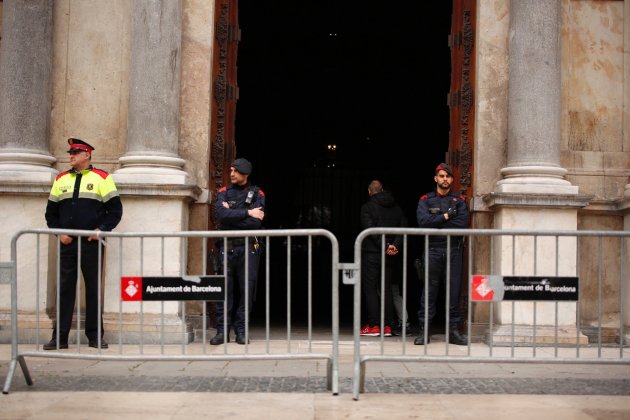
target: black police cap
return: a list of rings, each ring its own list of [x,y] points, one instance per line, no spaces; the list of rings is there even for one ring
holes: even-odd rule
[[[453,173],[449,165],[445,163],[441,163],[436,167],[435,172],[436,176],[440,170],[446,171],[448,175],[453,176]]]
[[[231,166],[235,168],[236,170],[242,174],[248,175],[252,173],[253,168],[251,162],[244,158],[239,158],[234,160],[231,164]]]

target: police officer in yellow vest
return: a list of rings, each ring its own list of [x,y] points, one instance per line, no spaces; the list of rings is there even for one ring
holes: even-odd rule
[[[122,216],[122,205],[114,181],[109,173],[91,166],[91,157],[94,147],[79,138],[68,138],[71,169],[58,175],[53,183],[48,200],[45,216],[49,228],[103,231],[110,231],[118,225]],[[96,348],[108,348],[108,344],[102,339],[103,329],[102,318],[100,330],[102,335],[98,337],[98,280],[99,276],[98,269],[99,246],[104,257],[104,249],[97,236],[77,237],[61,234],[59,238],[60,243],[60,274],[59,285],[60,303],[57,309],[58,320],[56,320],[52,338],[43,348],[49,350],[68,347],[68,336],[71,328],[75,301],[77,278],[77,269],[80,243],[80,264],[85,284],[86,306],[85,333],[89,341],[89,346]]]

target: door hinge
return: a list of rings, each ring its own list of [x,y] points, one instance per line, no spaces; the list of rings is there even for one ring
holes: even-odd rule
[[[454,150],[450,150],[446,152],[445,157],[446,163],[452,167],[454,167],[459,166],[460,162],[460,152],[459,148]]]
[[[228,85],[227,88],[227,100],[238,100],[239,98],[239,87],[236,85]]]
[[[232,41],[240,42],[241,40],[241,29],[237,26],[230,25],[229,27],[228,34],[228,42],[234,42]]]
[[[451,48],[460,48],[463,42],[463,36],[462,32],[456,32],[458,33],[448,35],[448,46]]]
[[[452,107],[456,107],[460,105],[461,103],[461,91],[455,91],[453,92],[449,92],[447,95],[447,106]]]

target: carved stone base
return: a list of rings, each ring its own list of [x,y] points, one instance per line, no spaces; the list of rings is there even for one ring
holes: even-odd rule
[[[529,347],[534,345],[543,347],[548,346],[565,346],[588,345],[589,341],[587,336],[577,331],[576,326],[558,326],[557,328],[552,326],[539,326],[535,327],[535,338],[534,335],[534,326],[528,325],[499,325],[494,328],[492,336],[488,335],[485,340],[494,346],[501,347],[506,346]]]
[[[179,316],[146,314],[141,319],[139,314],[124,314],[121,321],[117,314],[105,314],[103,319],[104,327],[104,338],[111,346],[121,342],[125,344],[186,344],[193,341],[193,331]],[[34,344],[39,337],[39,343],[43,344],[51,339],[54,323],[46,314],[39,315],[39,324],[35,314],[20,314],[18,322],[18,344]],[[0,320],[0,344],[11,344],[11,329],[10,316],[4,313]],[[69,344],[77,343],[77,331],[73,327],[68,338]],[[84,319],[82,315],[81,320],[82,329],[78,338],[83,344],[87,344],[87,339],[83,331]],[[72,325],[77,325],[75,320]]]

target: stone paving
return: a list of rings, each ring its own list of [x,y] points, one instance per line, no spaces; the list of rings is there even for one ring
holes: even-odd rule
[[[142,418],[177,420],[191,418],[273,420],[365,420],[379,418],[403,419],[414,418],[465,420],[491,417],[498,420],[611,419],[630,419],[630,363],[610,364],[509,363],[501,362],[482,363],[445,361],[368,361],[365,367],[365,392],[353,398],[353,346],[345,336],[340,345],[339,374],[339,394],[335,396],[326,387],[326,360],[107,360],[102,357],[122,356],[137,351],[137,347],[112,345],[100,355],[97,350],[82,346],[60,351],[59,357],[50,357],[54,352],[24,357],[33,381],[33,386],[27,385],[20,366],[16,369],[9,394],[0,396],[0,420],[29,419],[63,420],[76,419],[106,419],[135,420]],[[246,347],[231,343],[226,347],[192,343],[184,347],[186,352],[205,355],[244,352]],[[11,350],[9,345],[0,345],[0,380],[4,381],[9,369]],[[182,346],[145,346],[142,351],[149,355],[182,353]],[[379,340],[361,340],[361,351],[375,356],[380,352]],[[427,348],[428,353],[441,353],[446,343],[433,342]],[[318,352],[330,349],[330,341],[319,340],[312,343]],[[248,349],[252,354],[266,350],[260,341],[253,341]],[[487,354],[487,347],[475,344],[471,347],[474,354]],[[457,356],[466,352],[466,347],[454,346],[448,348]],[[286,341],[271,342],[271,349],[286,349]],[[602,354],[618,358],[619,349],[606,349]],[[410,345],[408,352],[422,353],[424,346]],[[540,349],[538,354],[547,358],[554,350]],[[20,351],[33,351],[36,347],[21,345]],[[511,354],[509,349],[495,349],[497,354]],[[401,345],[392,340],[386,351]],[[304,348],[305,342],[296,342],[296,349]],[[71,353],[77,351],[82,358],[73,359]]]
[[[286,340],[272,340],[266,344],[259,330],[253,330],[252,343],[246,347],[231,343],[226,346],[210,346],[199,341],[182,346],[147,345],[142,347],[110,343],[110,349],[101,351],[82,345],[59,351],[43,352],[34,345],[20,345],[20,352],[36,352],[39,356],[26,356],[25,360],[34,382],[34,386],[28,386],[18,364],[11,386],[11,392],[28,391],[177,392],[277,393],[328,393],[326,360],[228,360],[206,359],[211,357],[285,353],[288,349]],[[429,346],[415,346],[396,337],[383,341],[376,337],[361,338],[361,354],[379,358],[379,354],[444,356],[446,349],[453,358],[448,361],[388,361],[371,359],[365,363],[365,393],[467,395],[529,394],[534,395],[591,395],[630,396],[630,348],[580,348],[580,357],[597,357],[619,359],[622,350],[624,364],[509,363],[498,361],[479,363],[455,361],[467,356],[488,357],[489,347],[482,343],[473,343],[471,347],[446,345],[438,334]],[[353,393],[354,347],[351,334],[346,332],[339,341],[339,393]],[[291,342],[291,352],[313,352],[328,354],[332,347],[328,335],[316,332],[311,342],[300,338]],[[576,357],[575,349],[538,348],[535,353],[538,358]],[[505,358],[511,355],[530,357],[533,349],[494,347],[491,354]],[[8,372],[11,350],[10,345],[0,345],[0,378],[3,382]],[[204,360],[121,360],[135,355],[187,357],[202,356]],[[118,360],[104,360],[101,356],[122,358]]]
[[[150,376],[94,376],[90,375],[70,376],[57,373],[34,376],[35,386],[28,386],[21,376],[15,378],[11,390],[13,392],[29,391],[42,392],[50,391],[155,392],[220,392],[245,393],[326,393],[326,377],[211,377],[188,376],[176,377]],[[398,377],[384,378],[366,378],[365,389],[366,393],[439,394],[473,394],[590,395],[630,396],[630,379],[527,378],[402,378]],[[340,393],[352,393],[352,379],[347,377],[340,379]]]

